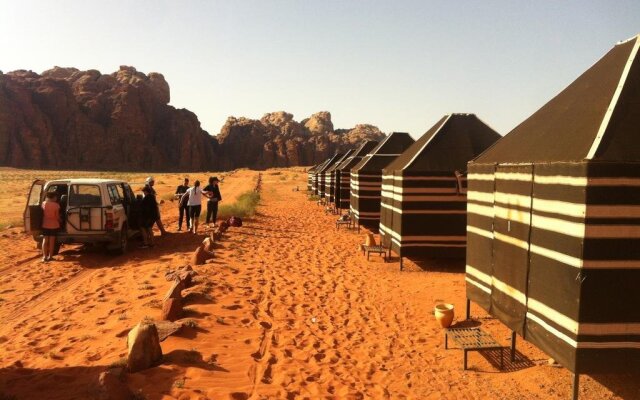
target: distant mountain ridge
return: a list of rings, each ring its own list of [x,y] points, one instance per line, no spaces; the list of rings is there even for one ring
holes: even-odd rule
[[[0,74],[0,165],[21,168],[151,171],[186,171],[228,169],[245,167],[257,169],[316,164],[336,151],[355,147],[364,139],[380,140],[384,135],[376,126],[358,125],[351,129],[334,129],[330,112],[323,111],[299,122],[295,121],[292,114],[282,111],[265,114],[260,120],[229,117],[217,136],[212,136],[202,129],[197,116],[191,111],[170,106],[170,87],[161,73],[144,74],[129,66],[122,66],[113,74],[102,74],[96,70],[81,71],[77,69],[55,67],[40,74],[23,70]]]

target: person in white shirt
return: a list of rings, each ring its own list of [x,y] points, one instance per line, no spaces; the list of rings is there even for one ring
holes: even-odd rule
[[[193,187],[190,188],[186,191],[185,196],[188,196],[188,200],[187,204],[191,221],[191,230],[193,234],[197,233],[199,222],[199,218],[201,211],[202,198],[203,192],[200,186],[200,181],[196,180]]]

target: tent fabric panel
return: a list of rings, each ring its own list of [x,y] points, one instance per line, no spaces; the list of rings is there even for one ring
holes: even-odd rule
[[[550,332],[549,328],[545,326],[545,322],[534,318],[527,319],[525,338],[528,341],[536,346],[563,366],[573,372],[576,372],[576,348],[571,339],[564,340]]]
[[[338,199],[339,208],[344,209],[349,209],[350,203],[350,196],[351,186],[350,188],[351,180],[351,174],[349,170],[340,170],[340,180],[339,201]]]
[[[580,311],[581,285],[580,270],[555,259],[531,253],[528,286],[526,293],[528,300],[532,299],[536,302],[541,303],[552,310],[549,314],[537,312],[538,316],[553,326],[554,318],[558,314],[578,323]],[[568,335],[575,339],[577,333],[570,328],[571,324],[564,324],[553,328],[562,330],[564,334]]]
[[[385,168],[389,171],[402,171],[408,163],[425,147],[443,125],[450,117],[446,115],[442,117],[417,140],[404,150],[400,156],[399,156]]]
[[[638,129],[640,122],[640,55],[636,53],[628,61],[631,65],[625,80],[623,88],[615,105],[602,139],[595,153],[594,160],[622,161],[640,161],[640,154],[638,150],[640,139],[638,135]],[[626,45],[635,44],[637,52],[637,42],[640,38],[637,38]]]
[[[380,172],[413,143],[414,143],[414,139],[407,133],[403,132],[393,132],[384,139],[367,155],[357,164],[351,169],[357,171]]]
[[[603,374],[620,373],[624,374],[632,371],[636,371],[640,370],[640,349],[635,348],[609,349],[577,349],[576,360],[577,370],[581,373]]]
[[[466,292],[467,298],[473,301],[487,311],[491,313],[491,284],[493,249],[494,188],[495,182],[495,165],[488,164],[468,163],[467,220],[466,281]]]
[[[640,268],[632,269],[585,269],[581,274],[580,279],[582,286],[582,292],[580,298],[580,314],[579,319],[580,323],[617,324],[636,324],[636,328],[630,331],[640,335],[640,291],[637,286],[640,281]],[[602,334],[606,333],[606,327],[603,327]],[[640,347],[640,340],[636,340],[639,347]]]
[[[465,171],[468,162],[482,153],[501,137],[500,135],[481,121],[474,115],[461,115],[453,114],[439,133],[435,135],[429,144],[404,170],[428,171],[432,170]]]
[[[494,232],[492,276],[493,277],[491,298],[492,302],[491,312],[511,329],[523,335],[526,316],[525,295],[526,291],[529,265],[529,244],[531,203],[530,198],[533,185],[533,165],[498,165],[496,169],[495,189],[496,195],[496,203],[494,223]],[[504,193],[509,195],[499,199],[496,193]],[[505,209],[505,213],[500,213],[499,208]]]
[[[498,162],[502,163],[515,162],[574,161],[579,161],[586,158],[595,139],[608,107],[621,77],[623,70],[635,43],[631,41],[617,45],[555,97],[514,129],[477,159],[478,163]]]
[[[381,192],[382,176],[380,170],[378,173],[368,172],[364,175],[356,173],[352,173],[350,202],[351,204],[350,208],[357,222],[361,225],[377,233],[380,219],[380,212]]]

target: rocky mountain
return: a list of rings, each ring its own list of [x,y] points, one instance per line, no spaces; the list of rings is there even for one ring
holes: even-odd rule
[[[384,136],[377,128],[370,125],[358,125],[352,129],[334,129],[329,112],[319,112],[300,122],[294,120],[293,115],[282,111],[266,114],[259,120],[230,117],[217,136],[212,136],[202,129],[196,115],[188,110],[170,107],[170,87],[160,73],[143,74],[132,67],[123,66],[116,72],[104,75],[95,70],[81,71],[74,68],[56,67],[41,74],[22,70],[0,74],[0,165],[24,168],[113,170],[185,171],[190,170],[279,167],[316,164],[337,150],[355,147],[364,139],[379,139]]]

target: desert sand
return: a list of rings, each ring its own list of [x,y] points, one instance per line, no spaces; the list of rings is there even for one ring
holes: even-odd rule
[[[187,318],[195,323],[162,342],[163,365],[127,376],[127,385],[146,399],[391,398],[428,399],[570,399],[570,371],[548,364],[548,356],[519,339],[516,362],[510,362],[505,350],[505,370],[499,370],[499,352],[469,353],[469,370],[462,371],[462,350],[444,348],[444,336],[433,315],[433,306],[442,301],[455,304],[457,323],[463,323],[465,302],[464,263],[405,262],[405,271],[399,272],[397,258],[385,263],[375,255],[368,262],[357,249],[364,233],[335,228],[336,216],[327,215],[301,191],[292,191],[293,187],[306,188],[306,174],[300,169],[263,171],[262,200],[256,216],[239,228],[232,228],[215,247],[216,258],[193,268],[198,272],[197,285],[185,291],[188,302]],[[126,354],[126,332],[144,317],[159,318],[159,304],[170,285],[163,273],[185,265],[204,236],[176,232],[177,207],[168,200],[162,206],[163,219],[171,234],[159,239],[154,249],[133,249],[124,256],[115,257],[98,250],[65,246],[57,262],[42,265],[32,239],[15,227],[0,232],[0,399],[95,399],[98,375],[109,367],[119,365]],[[582,399],[640,399],[640,371],[625,375],[583,376],[580,390]],[[253,187],[258,172],[242,170],[227,176],[221,188],[226,203]],[[473,323],[480,325],[507,347],[511,332],[476,306],[472,307]],[[15,187],[21,197],[7,205],[19,219],[28,182],[16,180]],[[183,174],[156,176],[162,193],[169,193]]]

